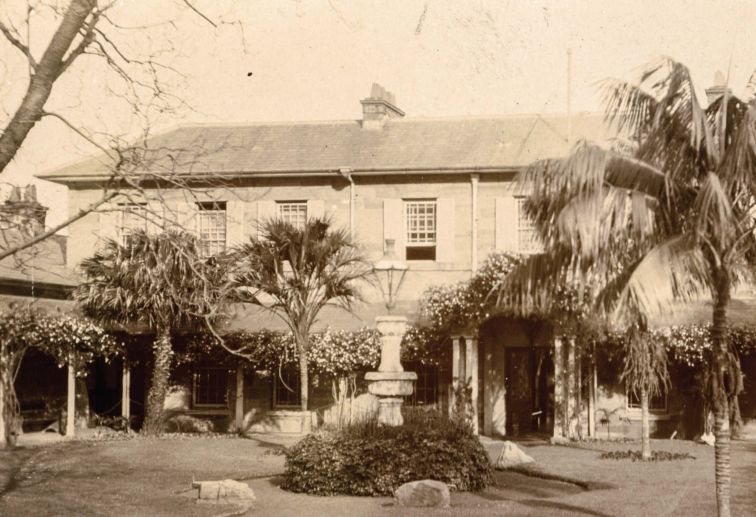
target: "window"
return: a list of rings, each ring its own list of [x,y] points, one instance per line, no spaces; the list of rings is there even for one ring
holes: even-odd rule
[[[405,205],[406,253],[406,260],[436,260],[436,243],[437,207],[436,200],[406,200]]]
[[[274,379],[274,406],[279,407],[297,407],[301,406],[299,373],[295,365],[290,365],[280,370],[280,376],[278,371],[273,371]]]
[[[413,363],[405,367],[405,371],[411,371],[417,373],[417,380],[415,384],[413,394],[406,397],[406,403],[415,406],[432,406],[437,404],[438,386],[438,367],[434,366],[423,365],[418,363]]]
[[[147,231],[147,203],[135,203],[133,204],[119,204],[120,209],[117,232],[118,232],[118,239],[122,244],[126,244],[129,236],[135,232],[141,230]]]
[[[538,253],[543,250],[538,239],[533,221],[525,214],[524,206],[526,199],[521,197],[517,199],[517,248],[519,253],[528,254]]]
[[[198,367],[194,370],[193,379],[193,406],[198,407],[221,407],[226,406],[227,402],[228,379],[229,373],[227,369],[220,367]]]
[[[661,393],[650,397],[649,404],[649,410],[652,411],[664,412],[667,408],[667,399],[665,390],[662,389]],[[629,390],[627,396],[627,405],[628,409],[640,409],[641,407],[640,395],[633,390]]]
[[[307,201],[285,201],[283,202],[277,202],[277,212],[280,219],[291,224],[296,228],[301,229],[305,227],[307,220]]]
[[[219,254],[225,250],[226,240],[226,202],[210,202],[208,203],[198,203],[198,235],[200,243],[200,255],[203,257],[208,257]]]

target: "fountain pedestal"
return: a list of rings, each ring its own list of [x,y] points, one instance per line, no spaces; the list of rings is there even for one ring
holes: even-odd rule
[[[403,419],[401,412],[401,408],[403,401],[402,396],[411,395],[413,391],[413,384],[417,379],[416,373],[404,371],[400,361],[400,345],[406,328],[407,320],[404,316],[393,316],[380,316],[376,318],[376,326],[381,335],[381,362],[377,372],[367,372],[365,378],[368,383],[368,392],[378,397],[379,401],[378,416],[378,421],[380,425],[397,426],[402,425]]]

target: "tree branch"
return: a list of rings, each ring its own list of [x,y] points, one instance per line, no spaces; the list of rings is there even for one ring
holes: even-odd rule
[[[189,8],[215,28],[217,28],[217,24],[210,19],[203,13],[199,10],[188,0],[184,0],[184,2]]]
[[[108,202],[120,194],[118,192],[110,192],[105,195],[99,200],[78,211],[77,213],[61,223],[44,232],[37,235],[31,239],[7,250],[0,252],[0,260],[10,256],[14,255],[23,250],[29,248],[55,234],[59,231],[94,211],[104,204]]]
[[[11,44],[22,52],[26,57],[33,71],[36,71],[37,67],[37,64],[28,46],[23,43],[17,38],[15,37],[7,26],[0,22],[0,31]]]

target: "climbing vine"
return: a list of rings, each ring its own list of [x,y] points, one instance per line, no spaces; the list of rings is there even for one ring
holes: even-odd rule
[[[64,314],[51,314],[30,305],[11,305],[5,310],[0,310],[0,394],[0,425],[2,425],[6,444],[12,445],[14,433],[17,428],[20,409],[14,386],[15,379],[20,369],[24,356],[28,350],[35,349],[51,357],[61,366],[71,363],[75,368],[76,374],[80,376],[85,373],[87,364],[91,363],[96,357],[104,357],[106,361],[121,353],[122,344],[101,327],[87,320]]]

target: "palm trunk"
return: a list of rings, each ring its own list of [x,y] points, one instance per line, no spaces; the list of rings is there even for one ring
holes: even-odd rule
[[[728,369],[727,317],[726,312],[730,295],[729,286],[725,281],[720,283],[714,306],[712,332],[711,331],[713,350],[711,366],[713,370],[711,377],[715,420],[714,421],[715,445],[715,481],[718,512],[719,517],[730,517],[730,493],[731,479],[730,456],[730,435],[728,395],[725,390],[726,381],[733,382],[728,377]]]
[[[650,432],[649,417],[649,393],[647,387],[642,387],[640,391],[641,407],[641,416],[642,452],[642,460],[651,460]]]
[[[151,383],[148,394],[145,421],[143,430],[146,435],[155,436],[161,434],[163,425],[163,410],[168,387],[172,356],[171,338],[169,329],[161,329],[157,334],[153,346],[154,360]]]
[[[303,412],[302,421],[302,433],[309,433],[311,430],[311,420],[308,414],[307,414],[309,402],[308,398],[309,392],[309,382],[308,367],[307,348],[305,340],[306,338],[300,336],[297,340],[297,344],[299,360],[300,378],[300,391],[301,411]]]

